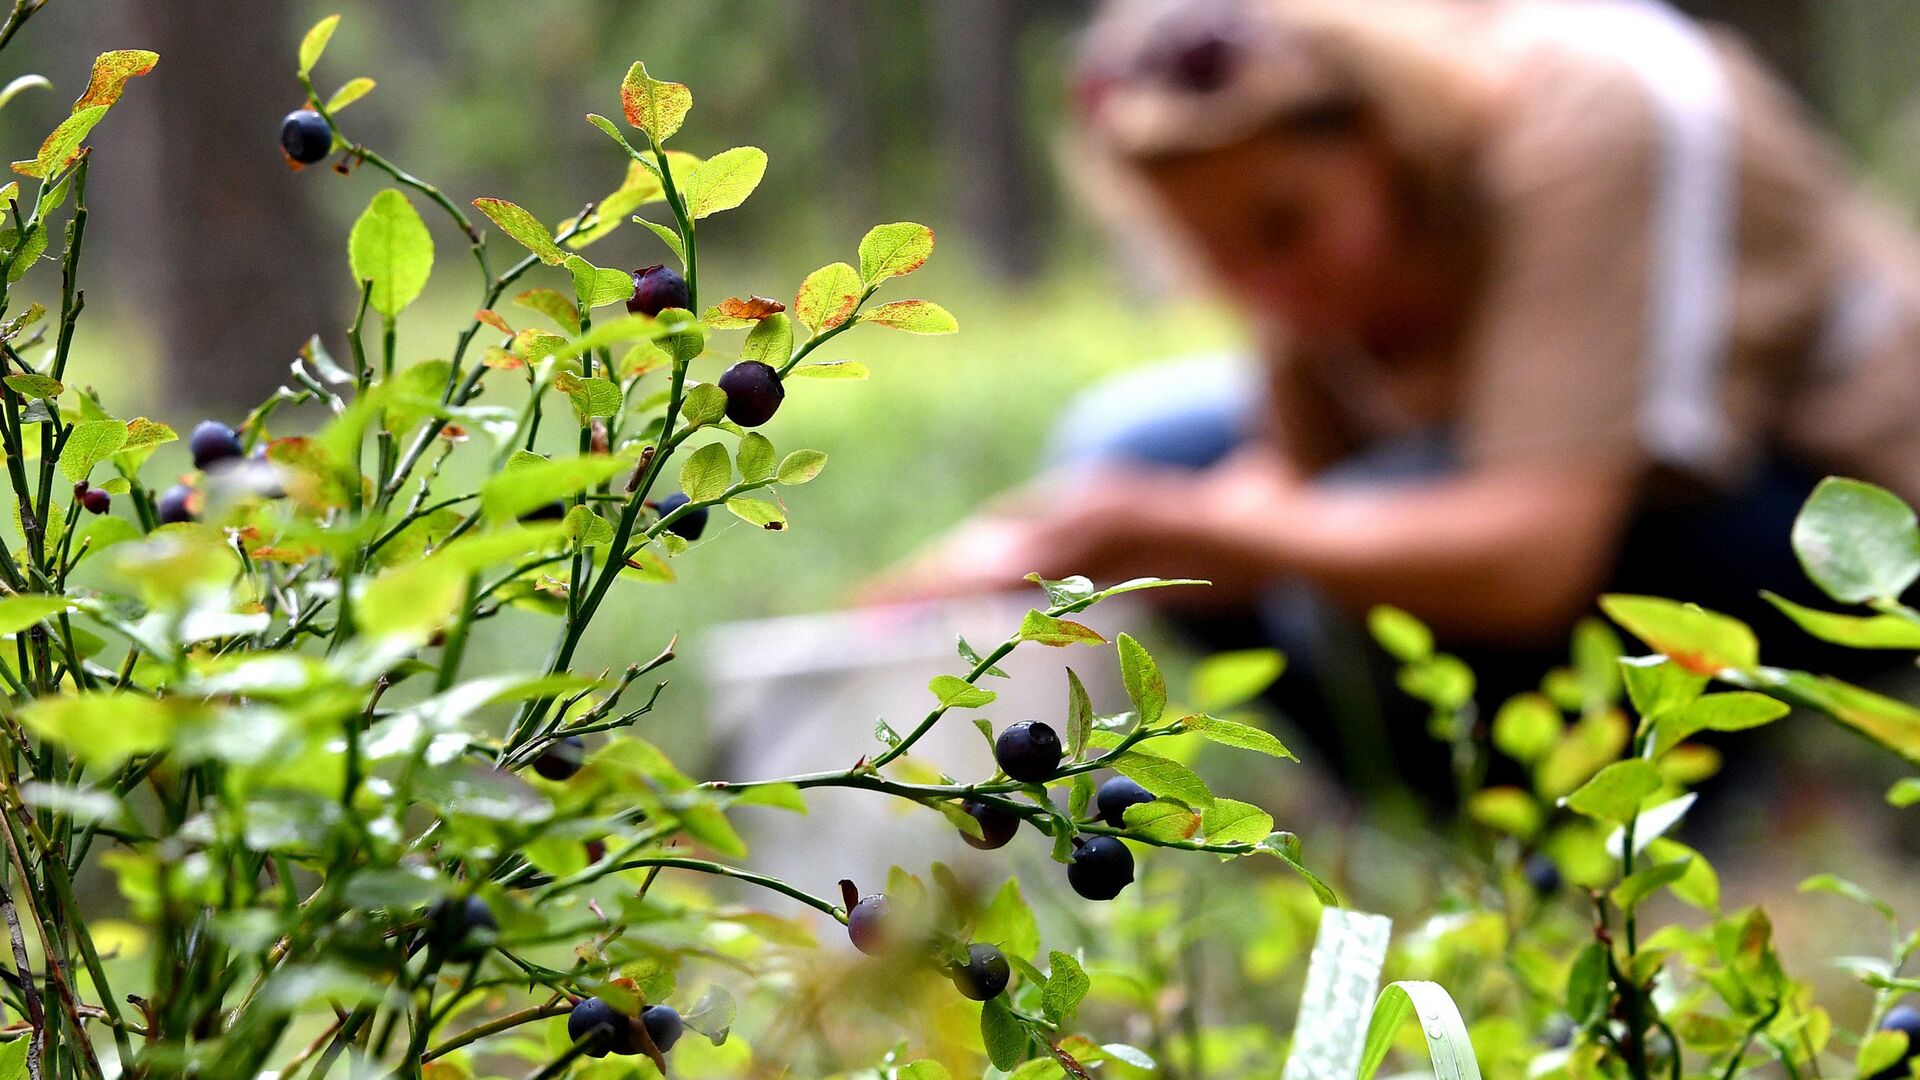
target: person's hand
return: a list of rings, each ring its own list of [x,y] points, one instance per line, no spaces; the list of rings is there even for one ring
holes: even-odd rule
[[[912,601],[1011,590],[1032,572],[1052,579],[1079,573],[1104,584],[1139,577],[1196,577],[1233,585],[1235,594],[1268,580],[1264,571],[1247,565],[1240,534],[1271,512],[1288,487],[1285,472],[1249,460],[1201,473],[1168,470],[1106,469],[1044,479],[999,499],[987,511],[865,586],[860,599],[869,603]]]

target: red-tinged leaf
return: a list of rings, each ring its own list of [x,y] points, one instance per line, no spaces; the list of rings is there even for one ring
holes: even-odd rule
[[[490,309],[482,309],[475,312],[474,318],[479,321],[507,335],[511,335],[516,332],[498,313]]]
[[[649,76],[643,63],[635,62],[622,82],[621,93],[623,109],[629,125],[647,133],[655,143],[663,142],[679,130],[692,104],[692,96],[688,87],[682,84],[657,80]]]
[[[101,54],[95,61],[87,89],[75,104],[74,112],[97,106],[110,106],[120,98],[128,81],[153,70],[159,59],[157,53],[141,50],[117,50]]]
[[[495,198],[476,198],[472,203],[498,227],[548,265],[558,266],[566,260],[567,256],[554,241],[552,232],[533,215],[518,205],[507,200]]]
[[[97,105],[75,112],[54,129],[45,139],[34,159],[13,162],[12,167],[17,173],[43,179],[52,177],[74,161],[82,151],[82,145],[87,136],[107,111],[107,105]]]
[[[504,370],[518,369],[525,367],[525,361],[511,352],[498,346],[487,346],[483,352],[481,364],[489,368]]]

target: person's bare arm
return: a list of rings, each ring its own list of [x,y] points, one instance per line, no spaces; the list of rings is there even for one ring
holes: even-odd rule
[[[1306,579],[1359,612],[1382,602],[1404,607],[1459,641],[1526,641],[1559,633],[1604,583],[1631,507],[1636,475],[1626,468],[1509,467],[1408,484],[1372,487],[1303,483],[1275,459],[1244,452],[1238,459],[1209,472],[1112,471],[1044,482],[1009,498],[926,554],[873,584],[869,599],[911,599],[1014,587],[1030,571],[1053,577],[1082,573],[1105,583],[1138,576],[1193,577],[1214,581],[1213,589],[1157,595],[1166,601],[1207,606],[1239,606],[1256,601],[1268,585],[1291,576]]]
[[[1634,499],[1635,474],[1622,468],[1509,467],[1414,484],[1372,487],[1274,483],[1224,474],[1209,480],[1200,496],[1218,507],[1194,539],[1203,548],[1219,545],[1207,560],[1229,565],[1251,562],[1275,576],[1297,573],[1358,610],[1381,602],[1401,606],[1462,639],[1501,640],[1533,639],[1558,632],[1590,602],[1610,571]]]

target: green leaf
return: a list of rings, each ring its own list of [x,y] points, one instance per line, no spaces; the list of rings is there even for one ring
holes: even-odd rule
[[[588,309],[625,302],[633,295],[634,287],[631,276],[625,271],[597,267],[578,255],[566,255],[564,264],[572,274],[577,298],[582,306]]]
[[[994,701],[997,696],[994,692],[977,687],[956,676],[942,675],[932,678],[928,688],[935,696],[941,708],[980,708]]]
[[[604,455],[581,455],[549,460],[530,455],[519,461],[511,462],[506,470],[489,478],[481,487],[482,513],[494,520],[510,520],[557,499],[565,499],[607,479],[630,467],[632,462],[624,458]]]
[[[700,447],[684,462],[680,474],[680,483],[683,492],[694,502],[710,502],[722,498],[731,484],[732,470],[726,449],[721,443],[714,442]]]
[[[1123,815],[1123,823],[1131,835],[1163,842],[1183,842],[1191,839],[1200,833],[1203,823],[1202,817],[1177,801],[1157,799],[1151,802],[1127,807]]]
[[[860,323],[882,326],[920,335],[944,335],[958,332],[959,326],[956,317],[939,305],[920,298],[887,303],[868,310],[860,316]]]
[[[692,838],[723,856],[741,859],[747,855],[747,846],[718,807],[706,804],[696,804],[679,811],[680,822]]]
[[[1231,799],[1217,798],[1205,810],[1202,816],[1202,829],[1210,843],[1239,843],[1256,844],[1272,832],[1273,824],[1272,816],[1255,805]]]
[[[1033,1039],[1025,1023],[1013,1014],[1004,994],[984,1002],[981,1014],[981,1035],[990,1063],[1004,1071],[1010,1071],[1028,1059]]]
[[[1832,598],[1843,603],[1862,603],[1874,599],[1895,599],[1920,576],[1920,529],[1912,509],[1889,490],[1854,480],[1830,477],[1819,484],[1802,509],[1792,529],[1792,543],[1808,576]]]
[[[1009,957],[1024,960],[1037,952],[1041,939],[1035,916],[1023,897],[1017,878],[1009,878],[995,894],[982,911],[972,931],[975,939],[996,945]]]
[[[1920,803],[1920,778],[1903,778],[1895,783],[1886,794],[1886,801],[1893,807],[1903,809]]]
[[[374,79],[365,76],[352,79],[337,89],[327,102],[326,111],[330,114],[336,113],[357,101],[375,88],[377,84]]]
[[[1459,710],[1472,700],[1476,682],[1473,672],[1462,660],[1449,654],[1436,654],[1424,659],[1409,662],[1398,672],[1397,683],[1405,693],[1440,710]]]
[[[804,280],[792,309],[793,314],[801,323],[817,333],[837,327],[851,317],[861,298],[864,286],[857,272],[847,263],[834,263],[813,272]]]
[[[1215,743],[1241,749],[1253,751],[1277,758],[1295,761],[1299,760],[1277,737],[1260,728],[1204,714],[1186,716],[1180,722],[1181,726]]]
[[[1867,1080],[1903,1062],[1907,1056],[1909,1048],[1909,1037],[1906,1032],[1897,1030],[1878,1030],[1866,1038],[1861,1044],[1855,1060],[1854,1073],[1856,1080]],[[1894,1073],[1896,1077],[1906,1075],[1906,1070]]]
[[[750,432],[741,439],[736,452],[736,463],[743,480],[750,483],[756,483],[772,479],[775,474],[776,452],[771,442],[759,432]]]
[[[27,1055],[32,1040],[28,1038],[17,1038],[0,1046],[0,1080],[28,1080]]]
[[[1602,770],[1562,801],[1564,805],[1584,815],[1622,825],[1630,820],[1646,798],[1658,791],[1662,783],[1658,770],[1651,762],[1638,758],[1614,763]]]
[[[562,530],[564,534],[574,540],[576,547],[596,547],[610,544],[615,534],[613,526],[586,505],[575,505],[569,508],[562,523]]]
[[[1701,730],[1736,731],[1761,726],[1785,716],[1790,710],[1789,705],[1762,694],[1745,691],[1736,691],[1702,696],[1683,707],[1662,713],[1656,723],[1655,756],[1663,754]]]
[[[859,245],[860,274],[866,284],[873,285],[890,278],[911,273],[926,263],[934,248],[934,235],[931,229],[913,222],[898,222],[876,226],[864,236]]]
[[[1624,912],[1630,912],[1661,888],[1677,881],[1686,873],[1693,860],[1689,858],[1653,865],[1636,871],[1612,890],[1611,899]]]
[[[1532,764],[1544,758],[1559,742],[1564,730],[1564,722],[1558,709],[1541,694],[1527,693],[1509,698],[1496,713],[1491,734],[1494,746],[1509,757],[1524,764]]]
[[[849,360],[835,360],[801,364],[789,373],[788,378],[800,378],[838,380],[864,380],[870,377],[870,371],[864,364]]]
[[[399,190],[387,189],[377,193],[353,227],[349,239],[350,266],[356,281],[372,281],[371,306],[391,319],[420,295],[431,273],[434,257],[434,243],[418,212]]]
[[[1920,623],[1897,614],[1858,616],[1827,612],[1803,606],[1769,591],[1763,591],[1762,596],[1810,635],[1821,640],[1859,649],[1920,649]]]
[[[553,239],[553,233],[532,214],[513,202],[496,198],[476,198],[472,203],[503,232],[534,254],[542,262],[551,266],[559,266],[567,261],[567,255]]]
[[[1910,763],[1920,764],[1920,709],[1901,701],[1832,678],[1776,669],[1762,669],[1754,674],[1752,685],[1797,704],[1814,709],[1898,754]]]
[[[1726,669],[1745,670],[1758,664],[1758,642],[1750,629],[1740,621],[1694,605],[1655,597],[1613,594],[1601,598],[1601,608],[1618,624],[1693,674],[1712,676]]]
[[[1090,981],[1080,964],[1069,954],[1055,950],[1048,953],[1049,973],[1042,995],[1043,1012],[1052,1023],[1060,1024],[1072,1018],[1090,989]]]
[[[731,513],[749,523],[770,531],[782,531],[787,527],[788,521],[785,511],[778,505],[768,501],[744,496],[737,496],[727,500],[726,507]]]
[[[624,113],[629,125],[646,133],[654,143],[663,143],[679,130],[692,105],[692,94],[684,84],[656,80],[649,76],[643,63],[635,61],[622,83],[621,94]]]
[[[128,426],[118,420],[91,420],[80,422],[72,427],[59,459],[60,470],[67,480],[73,483],[85,481],[93,467],[121,449],[127,442]]]
[[[682,406],[682,417],[695,426],[701,426],[717,422],[724,417],[727,399],[724,391],[714,384],[703,383],[694,385],[687,390]]]
[[[1102,644],[1106,641],[1097,632],[1079,623],[1058,619],[1036,610],[1029,610],[1014,638],[1020,641],[1032,641],[1052,647],[1064,647],[1075,644]]]
[[[768,162],[767,154],[758,148],[749,146],[729,149],[699,163],[681,180],[680,187],[688,215],[695,219],[738,207],[749,197],[763,178]]]
[[[52,400],[64,392],[63,384],[48,376],[37,373],[29,373],[6,376],[4,384],[24,397]]]
[[[1248,649],[1215,654],[1199,663],[1193,677],[1191,696],[1196,707],[1205,712],[1220,712],[1244,704],[1264,693],[1285,671],[1285,657],[1274,649]]]
[[[647,228],[662,240],[673,254],[679,259],[683,266],[686,262],[686,255],[682,239],[674,228],[635,215],[631,220]]]
[[[64,597],[35,595],[12,595],[0,600],[0,635],[15,635],[58,613],[70,610],[73,604]]]
[[[1544,822],[1544,817],[1538,803],[1525,790],[1509,786],[1496,786],[1482,789],[1473,793],[1468,802],[1467,813],[1473,820],[1486,827],[1526,840],[1537,834]]]
[[[1070,666],[1066,671],[1068,682],[1067,756],[1069,760],[1079,760],[1093,730],[1093,712],[1089,696],[1076,672]]]
[[[541,287],[527,290],[517,295],[513,300],[517,305],[543,314],[552,320],[568,335],[577,335],[580,331],[580,313],[574,302],[555,289]]]
[[[1612,994],[1606,947],[1598,942],[1588,942],[1576,956],[1569,973],[1566,995],[1568,1016],[1579,1026],[1586,1027],[1596,1023],[1604,1015]]]
[[[19,718],[28,731],[67,748],[89,764],[101,768],[115,765],[134,755],[156,751],[168,747],[186,702],[157,699],[135,694],[85,694],[36,699],[20,709]]]
[[[108,109],[107,105],[97,105],[73,113],[60,123],[44,140],[35,158],[28,161],[17,161],[12,164],[14,171],[24,175],[44,179],[50,178],[64,169],[78,157],[83,142]]]
[[[1898,920],[1897,913],[1891,905],[1855,883],[1831,874],[1818,874],[1803,880],[1799,886],[1800,893],[1819,892],[1838,896],[1874,910],[1891,926],[1897,926]]]
[[[1164,712],[1167,695],[1165,682],[1157,664],[1145,648],[1129,635],[1122,633],[1116,638],[1123,680],[1128,694],[1134,705],[1141,727],[1148,728],[1158,724]]]
[[[742,346],[741,360],[758,360],[778,369],[785,366],[791,358],[793,347],[793,326],[791,318],[785,312],[778,312],[758,321],[749,332]]]
[[[817,477],[824,467],[827,457],[824,452],[808,449],[792,451],[781,461],[776,474],[777,482],[783,485],[794,486],[804,484]]]
[[[46,226],[42,223],[35,226],[21,245],[7,276],[8,283],[20,280],[44,254],[48,245],[48,238]]]
[[[1369,612],[1368,623],[1370,632],[1383,649],[1403,663],[1413,663],[1427,660],[1433,655],[1434,641],[1431,631],[1419,620],[1401,609],[1386,605],[1378,605]]]
[[[556,379],[555,387],[567,395],[577,414],[583,422],[591,418],[608,418],[618,415],[622,406],[622,396],[618,385],[603,377],[580,379],[563,372],[561,377]]]
[[[301,75],[309,74],[324,52],[340,20],[340,16],[336,14],[325,17],[308,30],[301,41],[298,54],[299,66],[298,70]]]
[[[1200,777],[1187,767],[1169,759],[1136,751],[1126,751],[1114,758],[1111,764],[1116,771],[1132,779],[1157,797],[1175,799],[1190,806],[1203,809],[1214,802],[1214,797]]]
[[[937,1061],[928,1059],[912,1062],[894,1071],[896,1080],[951,1080],[951,1076],[947,1069]]]
[[[1691,671],[1663,656],[1655,655],[1644,657],[1622,657],[1620,667],[1630,701],[1643,717],[1656,718],[1664,712],[1683,707],[1701,694],[1709,676]]]

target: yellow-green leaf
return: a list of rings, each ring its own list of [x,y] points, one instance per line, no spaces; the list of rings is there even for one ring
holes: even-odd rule
[[[375,88],[377,84],[374,79],[362,76],[350,80],[339,88],[328,101],[326,107],[328,113],[336,113],[357,101]]]
[[[75,112],[64,120],[47,136],[33,160],[12,162],[12,169],[24,175],[45,179],[61,171],[77,157],[82,143],[109,108],[105,105],[98,105]]]
[[[912,222],[899,222],[876,226],[868,232],[859,245],[860,271],[863,280],[869,285],[918,270],[929,259],[934,247],[934,233],[929,227]]]
[[[349,240],[350,262],[356,281],[372,281],[371,306],[391,319],[420,295],[431,273],[434,256],[433,240],[416,209],[398,189],[387,189],[377,193],[353,227]]]
[[[299,71],[301,75],[309,74],[324,52],[340,20],[340,15],[334,14],[320,20],[305,34],[299,48]]]
[[[922,335],[939,335],[955,333],[959,328],[955,317],[939,305],[927,300],[912,299],[887,303],[861,314],[860,321]]]
[[[725,446],[719,443],[709,443],[692,453],[683,465],[680,474],[681,489],[693,502],[710,502],[722,497],[731,483],[732,468]]]
[[[128,428],[121,421],[109,420],[83,421],[73,426],[61,452],[59,464],[62,473],[69,482],[78,483],[85,480],[93,467],[122,448],[128,440]]]
[[[631,276],[627,272],[595,266],[579,255],[565,255],[564,263],[572,274],[579,302],[588,309],[624,302],[633,295],[634,288]]]
[[[749,197],[764,175],[768,160],[766,153],[758,148],[748,146],[726,150],[696,165],[681,183],[686,208],[691,217],[698,219],[739,206]]]
[[[548,265],[558,266],[567,261],[568,256],[554,241],[552,232],[528,211],[509,200],[493,198],[476,198],[472,203],[498,227]]]

